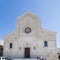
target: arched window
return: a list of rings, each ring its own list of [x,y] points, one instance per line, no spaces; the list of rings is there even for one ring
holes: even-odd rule
[[[12,43],[10,43],[10,48],[12,48]]]
[[[48,45],[47,41],[44,41],[44,47],[48,47]]]

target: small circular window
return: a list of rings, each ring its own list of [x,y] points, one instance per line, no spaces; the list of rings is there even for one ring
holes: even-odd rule
[[[25,29],[25,33],[30,33],[31,32],[31,28],[30,27],[26,27]]]

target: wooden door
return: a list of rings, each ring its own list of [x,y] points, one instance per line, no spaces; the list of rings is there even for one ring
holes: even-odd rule
[[[30,48],[25,48],[25,58],[30,58]]]

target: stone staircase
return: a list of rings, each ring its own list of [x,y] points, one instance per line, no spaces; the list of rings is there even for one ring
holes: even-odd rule
[[[15,60],[41,60],[39,59],[12,59]]]

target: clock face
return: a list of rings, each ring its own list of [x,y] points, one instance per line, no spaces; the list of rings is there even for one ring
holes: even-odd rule
[[[25,29],[25,33],[30,33],[31,32],[31,28],[30,27],[26,27]]]

